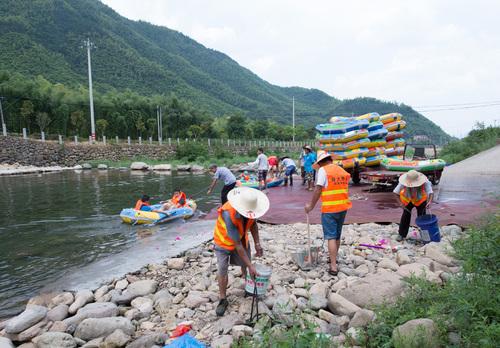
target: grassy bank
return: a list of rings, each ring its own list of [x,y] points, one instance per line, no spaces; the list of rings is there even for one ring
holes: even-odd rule
[[[440,158],[444,159],[449,164],[461,161],[467,158],[492,147],[496,145],[499,138],[500,140],[500,127],[492,127],[494,126],[485,127],[484,124],[477,124],[476,126],[465,138],[455,141],[449,143],[443,147],[440,153]]]
[[[500,260],[500,224],[499,215],[491,215],[486,218],[482,225],[470,230],[466,238],[458,241],[454,244],[456,258],[460,261],[464,271],[441,286],[419,279],[410,279],[408,289],[405,296],[399,299],[394,305],[380,307],[377,311],[377,320],[367,328],[365,344],[368,347],[395,347],[394,343],[391,338],[393,328],[415,318],[429,318],[439,325],[440,343],[444,346],[477,347],[497,347],[500,340],[500,298],[499,294],[500,282],[498,267]],[[460,335],[460,343],[453,345],[447,337],[450,332]]]

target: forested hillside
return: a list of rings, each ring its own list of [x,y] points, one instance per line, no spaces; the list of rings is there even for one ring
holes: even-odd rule
[[[70,116],[55,115],[54,109],[67,109],[66,115],[76,112],[87,114],[88,110],[83,107],[88,97],[84,94],[87,81],[86,51],[82,46],[82,40],[89,36],[97,47],[92,53],[93,76],[98,98],[103,98],[103,103],[97,103],[96,115],[117,129],[126,129],[134,137],[138,132],[137,125],[152,123],[149,119],[154,118],[155,102],[163,101],[167,104],[175,100],[191,111],[208,118],[226,115],[241,115],[249,119],[290,123],[292,95],[296,100],[295,109],[298,123],[308,127],[327,120],[331,115],[345,112],[359,114],[364,112],[368,104],[362,99],[343,102],[319,90],[296,87],[279,87],[265,81],[224,54],[207,48],[179,32],[140,21],[128,20],[97,0],[42,0],[30,1],[4,0],[0,3],[0,70],[5,72],[2,84],[2,95],[10,97],[4,101],[9,107],[9,114],[16,126],[33,126],[37,114],[46,112],[51,119],[49,128],[58,123],[71,125]],[[438,135],[445,138],[446,134],[434,124],[408,107],[372,100],[372,111],[385,112],[375,107],[380,105],[391,112],[402,112],[411,125],[410,133]],[[61,97],[49,105],[36,96],[47,92],[30,89],[22,93],[13,83],[18,83],[24,77],[30,79],[38,76],[41,84],[54,86],[63,94],[79,100],[76,104]],[[33,112],[21,111],[23,101],[34,103]],[[116,122],[118,113],[125,121]],[[172,133],[180,131],[173,128]]]

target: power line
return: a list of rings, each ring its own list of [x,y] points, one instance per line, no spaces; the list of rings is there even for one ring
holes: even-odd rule
[[[413,106],[413,108],[425,108],[444,107],[452,107],[459,106],[478,105],[496,103],[500,103],[500,100],[492,100],[494,101],[475,102],[459,103],[453,104],[427,105]]]
[[[495,103],[480,105],[460,106],[447,108],[427,109],[417,109],[415,108],[416,111],[421,112],[433,112],[442,111],[461,110],[467,109],[482,108],[487,107],[500,106],[500,102],[496,102],[498,103]]]

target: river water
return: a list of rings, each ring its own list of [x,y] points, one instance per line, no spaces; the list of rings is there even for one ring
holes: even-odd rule
[[[101,171],[94,170],[78,172],[69,171],[39,175],[0,177],[0,318],[12,315],[20,311],[24,302],[29,298],[43,291],[66,289],[70,290],[95,287],[105,281],[137,269],[148,263],[159,262],[210,238],[213,230],[213,221],[204,220],[200,217],[218,204],[218,195],[208,197],[204,194],[211,180],[209,175],[171,175],[152,173],[138,173],[125,170],[115,170]],[[121,222],[119,215],[121,208],[133,206],[142,193],[150,194],[153,202],[168,198],[175,187],[181,187],[189,197],[194,195],[198,204],[198,211],[195,217],[187,221],[180,220],[153,227],[130,226]]]

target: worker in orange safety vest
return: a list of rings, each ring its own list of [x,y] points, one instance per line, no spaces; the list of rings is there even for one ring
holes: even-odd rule
[[[255,220],[265,214],[269,208],[269,200],[265,194],[260,191],[247,187],[238,187],[231,190],[228,195],[228,201],[218,211],[218,216],[214,231],[214,236],[215,252],[217,259],[219,294],[219,302],[216,308],[216,312],[217,316],[222,316],[225,312],[229,303],[226,297],[226,292],[228,281],[228,268],[230,263],[241,266],[242,274],[244,278],[248,272],[253,278],[257,274],[255,266],[251,262],[251,257],[248,232],[250,231],[252,235],[256,252],[256,256],[263,256],[263,251],[260,242],[258,226]]]
[[[431,204],[433,197],[433,192],[432,185],[425,175],[415,170],[411,170],[399,177],[399,183],[396,187],[393,192],[398,197],[396,198],[403,208],[403,212],[400,220],[398,241],[402,241],[407,236],[411,220],[411,210],[415,207],[417,211],[417,216],[421,216],[426,214],[426,208]]]
[[[350,176],[344,169],[333,163],[332,156],[323,151],[318,157],[313,166],[314,169],[318,170],[314,192],[310,203],[305,205],[305,210],[307,214],[313,210],[318,200],[321,198],[321,220],[324,237],[328,242],[328,247],[330,262],[328,269],[329,274],[334,276],[338,275],[337,257],[340,244],[341,233],[347,210],[351,208],[352,204],[349,198],[348,191],[348,187]]]

